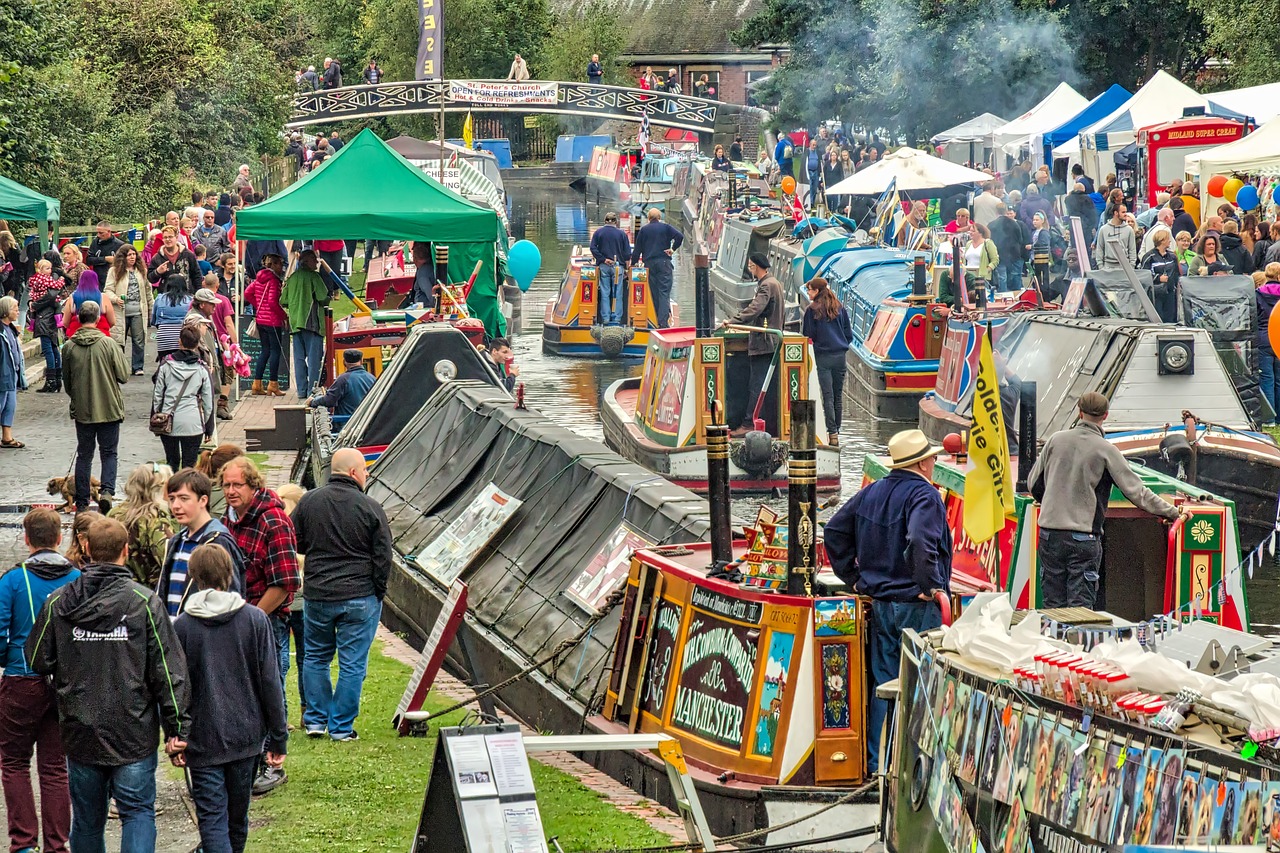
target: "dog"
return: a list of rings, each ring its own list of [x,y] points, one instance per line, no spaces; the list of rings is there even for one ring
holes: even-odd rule
[[[64,502],[61,506],[57,507],[56,511],[62,513],[74,510],[74,495],[75,485],[74,476],[69,475],[61,477],[54,477],[49,480],[46,487],[47,493],[52,496],[61,496]],[[90,489],[92,502],[96,503],[99,499],[100,487],[100,480],[96,477],[91,477]]]

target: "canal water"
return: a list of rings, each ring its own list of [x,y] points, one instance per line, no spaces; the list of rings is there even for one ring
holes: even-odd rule
[[[546,303],[556,297],[573,245],[586,245],[590,226],[600,224],[610,207],[569,188],[559,189],[509,187],[511,202],[510,220],[513,240],[528,239],[540,246],[543,268],[524,297],[519,326],[511,334],[528,404],[578,434],[602,441],[599,413],[605,391],[616,380],[641,374],[641,361],[586,360],[542,353],[541,332]],[[818,514],[823,521],[860,486],[863,455],[884,452],[890,435],[911,425],[878,421],[855,407],[844,412],[841,440],[842,493],[840,502]],[[1246,585],[1254,627],[1260,632],[1280,635],[1280,566],[1273,564],[1258,569]],[[687,242],[676,258],[674,297],[684,325],[693,325],[693,254]],[[762,502],[785,514],[785,495],[778,498],[738,498],[733,503],[733,515],[740,520],[751,519]]]

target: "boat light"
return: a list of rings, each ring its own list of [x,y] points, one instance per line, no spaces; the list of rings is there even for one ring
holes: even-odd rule
[[[1158,337],[1158,375],[1190,375],[1194,373],[1194,339],[1189,337]]]
[[[452,380],[456,378],[458,372],[455,363],[447,359],[440,359],[434,366],[434,373],[435,377],[439,382],[444,383]]]

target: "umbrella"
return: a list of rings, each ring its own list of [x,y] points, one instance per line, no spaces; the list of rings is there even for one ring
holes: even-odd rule
[[[817,275],[818,269],[831,254],[847,246],[850,234],[843,228],[832,227],[823,230],[802,242],[802,254],[792,262],[801,266],[803,280],[807,281]]]
[[[988,174],[937,158],[917,149],[905,147],[888,154],[881,160],[826,189],[828,195],[862,195],[879,196],[894,180],[900,197],[913,200],[943,197],[993,179]]]

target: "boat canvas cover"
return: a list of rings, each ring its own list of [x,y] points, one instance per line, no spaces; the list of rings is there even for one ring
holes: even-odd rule
[[[720,249],[715,262],[725,279],[747,281],[751,280],[745,265],[751,253],[768,253],[770,240],[782,233],[786,222],[780,218],[772,216],[752,222],[746,222],[736,218],[726,219]]]
[[[899,250],[867,247],[840,250],[818,270],[835,287],[842,302],[847,304],[855,300],[871,306],[871,315],[886,298],[905,298],[910,292],[912,284],[912,264],[917,254]]]
[[[427,324],[412,327],[388,365],[340,433],[339,446],[366,447],[389,445],[413,416],[442,384],[436,376],[436,366],[447,360],[455,366],[455,379],[482,381],[496,388],[500,386],[500,379],[491,364],[471,343],[463,333],[447,324]]]
[[[1205,329],[1210,332],[1215,341],[1254,341],[1258,328],[1255,288],[1251,276],[1237,275],[1233,276],[1185,276],[1180,279],[1183,315],[1187,325]]]
[[[516,408],[507,394],[481,383],[459,381],[447,384],[414,416],[370,471],[367,493],[385,507],[398,555],[415,556],[459,516],[490,482],[523,503],[495,539],[479,552],[460,577],[469,584],[470,616],[526,660],[533,660],[580,633],[591,616],[564,593],[622,523],[657,544],[705,540],[709,527],[706,501],[530,410]],[[546,673],[580,702],[588,702],[610,657],[621,609],[614,608],[557,670]],[[404,569],[425,585],[433,582],[412,567]]]
[[[449,247],[449,275],[451,282],[466,282],[479,261],[483,266],[466,302],[473,314],[481,320],[490,336],[504,335],[506,326],[498,301],[498,282],[503,271],[498,268],[497,247],[508,239],[496,211],[462,198],[426,175],[366,128],[310,175],[263,202],[236,213],[236,233],[239,240],[313,239],[422,240]]]

